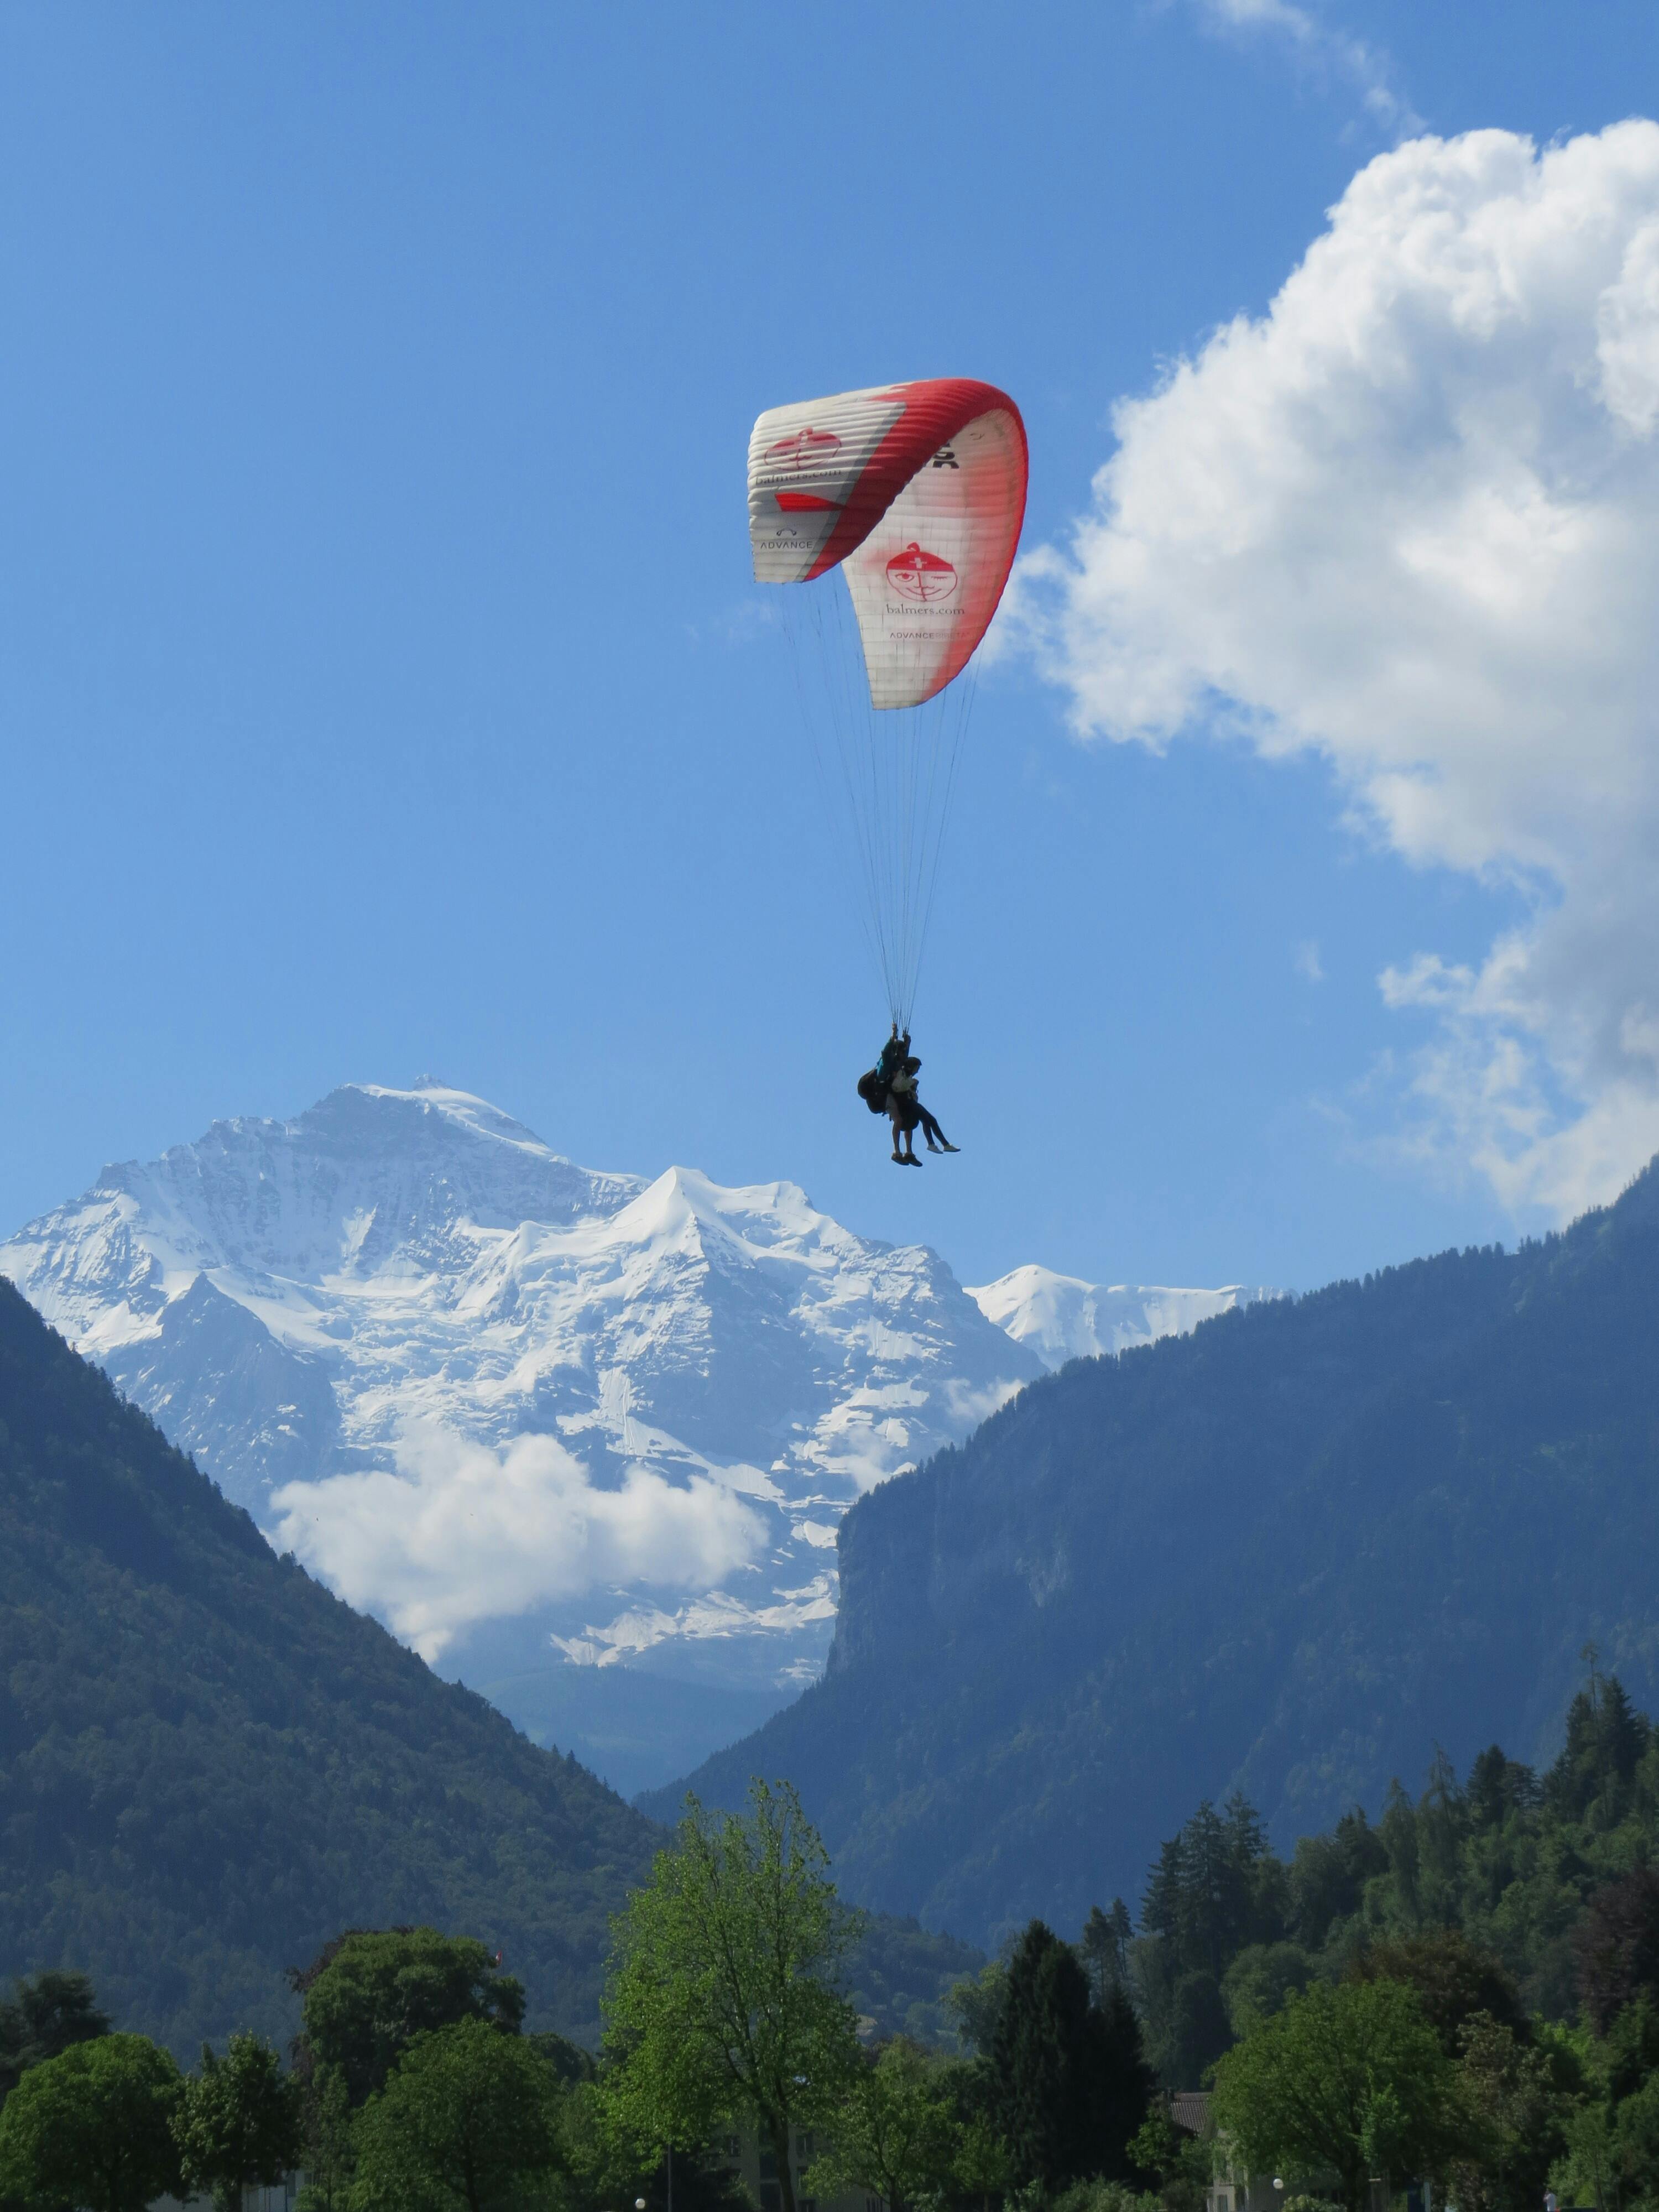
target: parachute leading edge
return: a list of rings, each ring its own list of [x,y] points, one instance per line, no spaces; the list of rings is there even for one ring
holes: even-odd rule
[[[749,501],[755,578],[764,583],[808,583],[842,564],[860,635],[872,704],[878,709],[914,708],[941,691],[964,667],[988,628],[1011,572],[1024,514],[1028,461],[1024,423],[1012,398],[992,386],[965,379],[935,379],[878,387],[770,410],[757,419],[749,448]]]

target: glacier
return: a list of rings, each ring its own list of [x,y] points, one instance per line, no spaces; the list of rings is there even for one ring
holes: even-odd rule
[[[970,1294],[933,1250],[859,1237],[786,1182],[731,1189],[678,1166],[653,1180],[580,1168],[485,1100],[425,1077],[408,1089],[349,1084],[292,1120],[227,1119],[156,1160],[107,1167],[90,1190],[0,1244],[0,1272],[253,1516],[270,1540],[545,1742],[557,1742],[629,1793],[657,1784],[750,1730],[821,1672],[835,1616],[836,1527],[855,1496],[967,1434],[1024,1384],[1074,1354],[1188,1326],[1243,1293],[1107,1291],[1028,1267]]]
[[[1234,1285],[1212,1290],[1152,1285],[1100,1285],[1029,1263],[968,1292],[986,1316],[1014,1340],[1036,1353],[1048,1369],[1057,1369],[1073,1358],[1115,1355],[1167,1335],[1188,1334],[1200,1322],[1236,1307],[1281,1295],[1269,1287]]]

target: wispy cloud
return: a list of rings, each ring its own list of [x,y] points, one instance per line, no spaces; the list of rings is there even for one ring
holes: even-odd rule
[[[1299,942],[1294,949],[1293,963],[1297,973],[1312,984],[1324,981],[1325,974],[1317,942],[1309,939]]]
[[[1340,81],[1358,96],[1362,107],[1382,131],[1399,137],[1422,129],[1422,122],[1395,83],[1393,66],[1384,52],[1328,20],[1323,12],[1291,0],[1194,0],[1200,20],[1217,33],[1237,37],[1257,36],[1278,40],[1301,66]]]

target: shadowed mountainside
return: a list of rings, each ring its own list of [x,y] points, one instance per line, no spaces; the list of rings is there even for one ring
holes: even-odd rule
[[[58,1965],[88,1971],[118,2025],[149,2032],[191,2057],[201,2038],[248,2026],[283,2037],[293,2026],[283,1974],[344,1927],[426,1921],[498,1944],[529,1991],[530,2021],[592,2039],[608,1917],[647,1866],[660,1834],[580,1766],[530,1743],[477,1695],[441,1680],[391,1636],[272,1553],[251,1522],[0,1281],[0,1978]]]
[[[1072,1366],[1029,1389],[961,1447],[871,1492],[842,1523],[840,1620],[824,1681],[691,1778],[704,1799],[732,1802],[753,1770],[795,1780],[852,1896],[988,1942],[1035,1912],[1073,1929],[1096,1900],[1137,1893],[1146,1867],[1199,1797],[1244,1790],[1282,1844],[1382,1795],[1395,1772],[1413,1778],[1437,1740],[1461,1765],[1496,1736],[1523,1758],[1551,1751],[1589,1638],[1644,1704],[1659,1695],[1659,1173],[1651,1166],[1618,1204],[1540,1243],[1449,1254],[1209,1321],[1191,1336]]]

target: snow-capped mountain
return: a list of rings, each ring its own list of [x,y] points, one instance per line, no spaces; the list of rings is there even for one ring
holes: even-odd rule
[[[450,1671],[459,1668],[533,1731],[576,1743],[615,1779],[659,1780],[757,1720],[820,1669],[833,1618],[836,1527],[858,1492],[966,1433],[1042,1365],[983,1315],[933,1251],[861,1239],[819,1212],[789,1183],[727,1190],[684,1168],[648,1182],[578,1168],[485,1102],[425,1079],[410,1091],[346,1086],[294,1121],[233,1120],[153,1162],[109,1168],[93,1189],[0,1245],[0,1271],[253,1515],[274,1540]],[[636,1679],[600,1698],[596,1678],[627,1662]],[[660,1706],[678,1715],[659,1759]]]
[[[484,1101],[425,1079],[410,1091],[347,1085],[293,1121],[229,1120],[154,1162],[108,1168],[91,1190],[0,1244],[0,1271],[304,1564],[450,1672],[462,1672],[533,1735],[577,1751],[620,1787],[659,1783],[750,1728],[820,1670],[834,1618],[836,1529],[855,1495],[966,1433],[1045,1366],[1192,1325],[1246,1292],[1104,1291],[1030,1267],[969,1293],[932,1250],[859,1238],[786,1183],[727,1190],[684,1168],[650,1181],[582,1170]]]
[[[988,1318],[1054,1370],[1073,1358],[1114,1354],[1166,1335],[1188,1333],[1200,1322],[1234,1307],[1278,1295],[1269,1289],[1231,1285],[1215,1290],[1139,1285],[1098,1285],[1028,1264],[968,1293]]]

